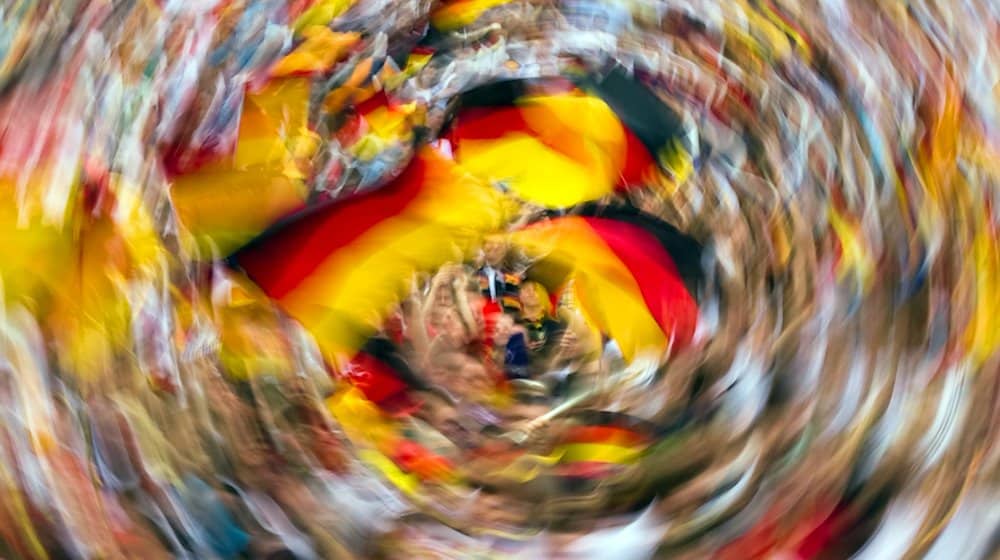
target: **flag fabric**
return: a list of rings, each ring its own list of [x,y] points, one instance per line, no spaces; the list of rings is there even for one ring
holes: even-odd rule
[[[540,477],[554,477],[571,482],[600,482],[638,463],[655,440],[656,427],[649,423],[627,415],[605,411],[585,410],[574,413],[570,426],[558,432],[552,448],[542,455],[520,448],[501,451],[491,449],[488,454],[504,466],[492,474],[503,479],[525,483]]]
[[[677,182],[686,178],[690,164],[689,150],[685,148],[681,119],[640,83],[616,70],[604,76],[581,75],[575,82],[567,78],[551,78],[539,80],[505,80],[476,88],[462,94],[447,137],[454,147],[456,159],[467,169],[485,179],[503,183],[522,199],[551,208],[562,208],[604,197],[614,192],[637,186],[662,184],[661,168],[670,170]]]
[[[403,104],[394,102],[383,90],[375,90],[370,86],[356,92],[353,100],[354,106],[344,125],[336,133],[337,140],[354,157],[361,161],[370,161],[394,147],[411,143],[414,137],[414,127],[423,121],[423,109],[414,103]],[[343,90],[337,90],[330,95],[341,93]]]
[[[468,110],[457,118],[450,136],[457,161],[472,173],[489,180],[503,182],[520,198],[552,208],[571,206],[579,202],[598,199],[613,192],[625,160],[626,143],[624,130],[612,111],[600,99],[582,94],[569,93],[528,97],[518,100],[517,105],[509,107]]]
[[[360,351],[355,355],[346,372],[352,384],[362,391],[365,397],[386,413],[396,417],[405,416],[417,410],[421,405],[420,401],[412,396],[411,390],[428,390],[430,386],[427,381],[411,368],[399,349],[392,341],[384,337],[376,336],[368,339]]]
[[[407,291],[412,274],[464,259],[484,234],[500,229],[511,211],[503,196],[427,146],[419,151],[405,171],[393,183],[371,192],[317,206],[239,252],[233,259],[263,290],[316,336],[328,359],[350,359]]]
[[[361,41],[360,33],[336,33],[324,26],[311,26],[302,31],[303,40],[294,49],[275,64],[270,73],[273,78],[320,75],[330,71],[336,63],[344,59],[355,46]]]
[[[181,223],[189,233],[192,244],[204,258],[225,257],[254,238],[279,219],[301,208],[306,203],[308,190],[304,181],[309,173],[310,161],[318,146],[318,137],[309,129],[308,118],[310,87],[308,78],[290,78],[268,82],[260,91],[247,94],[243,106],[236,146],[228,153],[213,157],[192,169],[172,176],[171,198]]]
[[[614,65],[604,72],[584,74],[577,78],[579,87],[603,99],[615,113],[629,132],[629,154],[622,180],[624,186],[641,182],[668,183],[674,187],[684,182],[694,170],[694,157],[700,147],[697,138],[690,134],[680,115],[669,106],[637,76],[631,75],[622,65]],[[659,176],[661,170],[667,176]]]
[[[560,458],[554,470],[555,475],[572,478],[593,480],[606,477],[631,464],[635,464],[653,441],[653,429],[645,423],[625,415],[606,412],[590,411],[578,414],[577,423],[563,433],[556,448]]]
[[[648,352],[661,354],[669,348],[678,349],[691,341],[697,321],[698,308],[694,295],[701,247],[667,224],[633,209],[592,207],[580,208],[577,213],[535,222],[514,233],[513,242],[538,261],[528,272],[528,276],[548,286],[551,291],[558,291],[572,279],[573,293],[581,311],[594,329],[617,341],[627,361]]]
[[[104,174],[101,184],[97,185],[85,175],[81,187],[81,205],[75,209],[73,227],[68,229],[74,239],[63,273],[49,285],[51,301],[46,313],[61,367],[89,381],[109,375],[116,360],[121,355],[132,351],[131,327],[135,310],[127,297],[123,297],[133,282],[142,282],[158,272],[166,256],[166,250],[156,232],[153,220],[134,189],[128,188],[124,180],[114,174]]]
[[[0,278],[3,284],[0,301],[37,300],[54,288],[58,278],[64,278],[72,261],[73,244],[71,236],[57,224],[48,224],[35,216],[23,221],[17,207],[17,197],[16,178],[2,177],[0,181],[0,244],[4,249],[4,255],[0,262]],[[33,188],[37,183],[33,179],[29,184]],[[36,189],[30,192],[40,193],[42,189]],[[37,258],[43,254],[47,258]]]

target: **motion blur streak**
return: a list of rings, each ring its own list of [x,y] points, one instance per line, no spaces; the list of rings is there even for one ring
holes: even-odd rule
[[[984,559],[996,556],[1000,518],[1000,4],[994,0],[230,0],[5,0],[0,19],[0,558],[649,558]]]

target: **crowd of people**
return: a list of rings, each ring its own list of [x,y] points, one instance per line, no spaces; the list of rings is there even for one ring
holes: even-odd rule
[[[439,506],[454,513],[462,507],[442,506],[454,481],[466,488],[487,489],[495,499],[503,499],[507,511],[546,503],[539,495],[517,498],[527,479],[517,472],[519,455],[529,472],[532,458],[555,454],[572,423],[572,414],[553,412],[557,407],[570,411],[591,401],[602,376],[625,365],[615,343],[592,329],[574,300],[572,285],[556,284],[551,291],[540,281],[537,266],[502,233],[487,236],[473,260],[448,265],[413,279],[410,295],[398,304],[352,364],[353,385],[365,387],[366,396],[394,423],[393,433],[402,434],[427,461],[412,459],[394,443],[388,454],[403,470],[429,484],[424,491],[438,496]],[[390,371],[395,380],[369,375],[375,370]],[[538,517],[538,513],[523,512],[519,524]],[[559,493],[559,489],[546,487],[543,491]]]
[[[437,468],[426,469],[408,460],[409,449],[392,458],[408,473],[417,475],[425,484],[423,492],[434,499],[434,509],[463,517],[473,508],[473,517],[496,527],[515,527],[544,521],[543,508],[569,491],[530,475],[532,460],[556,453],[566,432],[574,425],[571,414],[551,414],[561,404],[568,410],[579,409],[574,398],[590,403],[589,393],[603,376],[625,364],[615,342],[592,329],[575,301],[572,283],[548,286],[538,280],[537,264],[511,243],[507,233],[487,235],[474,259],[452,263],[413,279],[409,296],[400,302],[365,346],[361,355],[373,357],[405,382],[404,395],[378,396],[372,400],[396,422],[395,431],[433,456]],[[372,362],[363,359],[354,361],[355,374],[365,375]],[[478,497],[463,505],[469,495],[451,483],[455,482]]]
[[[473,262],[448,264],[432,275],[414,279],[411,296],[399,305],[384,326],[381,337],[390,341],[413,375],[424,380],[436,390],[458,400],[483,404],[496,401],[497,395],[517,395],[548,401],[565,397],[572,386],[598,371],[602,349],[600,337],[592,331],[574,303],[571,289],[562,289],[556,298],[541,282],[532,278],[531,263],[512,246],[504,233],[486,237],[477,258]]]

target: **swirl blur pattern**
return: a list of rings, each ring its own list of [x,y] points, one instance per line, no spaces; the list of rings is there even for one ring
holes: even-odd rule
[[[996,555],[1000,496],[1000,4],[986,0],[615,0],[69,0],[50,2],[11,1],[0,11],[0,558],[899,558],[978,559]]]

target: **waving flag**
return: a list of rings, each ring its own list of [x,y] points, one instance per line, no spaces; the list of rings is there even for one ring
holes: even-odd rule
[[[424,147],[396,181],[377,190],[348,199],[324,204],[297,218],[240,252],[234,260],[264,291],[313,332],[328,358],[353,356],[407,289],[414,272],[432,269],[451,261],[462,260],[483,234],[501,228],[509,212],[503,195],[472,177],[435,150]]]
[[[598,479],[614,473],[619,468],[636,462],[653,441],[653,428],[645,423],[625,415],[607,412],[588,411],[576,417],[579,423],[569,428],[560,436],[556,451],[560,456],[559,464],[555,470],[561,476],[586,479]]]
[[[679,118],[651,92],[616,69],[602,77],[586,76],[579,80],[579,88],[567,79],[525,80],[503,81],[474,89],[462,95],[448,138],[453,144],[457,160],[469,171],[485,179],[504,183],[522,199],[551,208],[562,208],[601,198],[615,191],[639,185],[661,183],[657,161],[683,180],[690,158],[681,138],[683,128]]]
[[[353,0],[301,0],[291,4],[288,15],[294,19],[293,28],[297,34],[302,34],[303,31],[318,27],[326,27],[337,17],[342,14],[354,4]]]
[[[622,178],[623,185],[657,179],[657,185],[665,181],[675,186],[687,179],[694,170],[694,156],[698,151],[697,139],[690,137],[681,117],[635,76],[630,76],[624,67],[616,65],[600,75],[588,74],[578,79],[580,87],[603,99],[614,111],[629,132],[629,157]],[[669,175],[663,178],[651,168],[651,164]],[[653,161],[646,160],[651,156]]]
[[[271,70],[271,77],[285,77],[322,74],[331,70],[333,66],[347,56],[351,48],[358,44],[361,38],[359,33],[336,33],[324,26],[312,26],[302,32],[304,39],[294,50],[278,61]]]
[[[310,160],[318,145],[318,137],[308,128],[309,84],[307,78],[290,78],[272,81],[259,92],[248,94],[244,102],[236,145],[230,154],[206,162],[196,169],[175,175],[171,191],[172,200],[181,222],[190,233],[195,244],[206,257],[218,251],[224,257],[254,238],[279,219],[303,206],[307,198],[306,177]]]
[[[692,338],[697,321],[698,309],[691,284],[697,283],[700,254],[699,246],[662,221],[628,208],[601,208],[595,206],[581,209],[579,213],[534,223],[513,234],[513,242],[539,260],[527,274],[555,291],[561,289],[572,277],[575,297],[582,311],[594,328],[616,340],[627,360],[649,351],[662,352],[670,346],[676,349],[688,343]]]
[[[626,143],[624,130],[612,111],[598,98],[576,93],[525,97],[512,107],[465,111],[457,120],[452,135],[457,160],[469,171],[486,179],[504,182],[522,199],[553,208],[565,207],[584,201],[597,199],[613,192],[625,160]]]
[[[0,244],[4,249],[4,256],[0,261],[0,279],[3,285],[3,292],[0,296],[0,301],[37,299],[49,289],[54,287],[52,283],[66,275],[72,261],[72,240],[70,235],[57,225],[45,224],[39,219],[31,219],[26,226],[20,223],[16,203],[17,192],[14,180],[0,177]],[[37,258],[43,254],[47,258]]]

